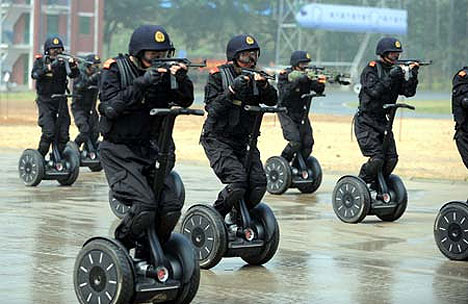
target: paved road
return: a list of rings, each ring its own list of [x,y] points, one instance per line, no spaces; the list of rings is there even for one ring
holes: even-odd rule
[[[279,220],[281,231],[280,249],[274,259],[263,267],[248,267],[238,258],[225,259],[210,271],[202,271],[201,286],[194,303],[432,303],[468,303],[468,262],[451,262],[440,254],[433,240],[432,225],[439,208],[446,200],[461,199],[468,197],[467,185],[462,183],[407,181],[410,202],[407,213],[397,223],[382,223],[371,216],[359,225],[348,225],[340,222],[334,215],[331,205],[331,192],[338,175],[325,175],[322,187],[313,195],[300,195],[294,189],[281,196],[266,196],[265,201],[271,205]],[[107,185],[102,173],[91,173],[86,168],[81,171],[77,183],[71,187],[60,187],[54,181],[44,181],[36,188],[25,188],[18,178],[16,166],[20,153],[5,152],[0,154],[0,303],[76,303],[72,282],[72,271],[75,258],[82,244],[87,238],[97,235],[111,235],[118,222],[109,209],[107,201]],[[213,201],[221,186],[208,168],[181,162],[177,167],[186,185],[186,207],[194,203]]]

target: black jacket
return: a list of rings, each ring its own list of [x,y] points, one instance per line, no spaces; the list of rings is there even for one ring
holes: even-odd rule
[[[118,67],[117,60],[126,60],[133,72],[138,77],[143,77],[145,70],[137,68],[128,55],[123,55],[108,60],[104,65],[101,88],[99,110],[101,114],[100,128],[104,138],[114,143],[120,144],[147,143],[158,135],[161,122],[161,118],[151,117],[149,113],[152,108],[169,108],[171,103],[188,108],[193,102],[194,98],[192,81],[185,75],[177,78],[178,89],[174,90],[170,89],[170,78],[168,73],[164,73],[160,82],[147,88],[142,88],[134,84],[132,79],[127,86],[122,86],[121,79],[121,72]]]
[[[273,106],[277,104],[277,92],[275,88],[268,83],[265,88],[258,84],[259,95],[254,96],[253,92],[253,88],[250,82],[246,97],[242,100],[237,101],[235,96],[231,93],[227,86],[229,84],[223,84],[220,69],[227,69],[235,77],[240,76],[240,71],[235,68],[233,64],[227,64],[218,67],[211,71],[205,89],[205,108],[208,114],[207,118],[204,125],[204,133],[211,133],[217,136],[221,136],[239,140],[241,142],[247,142],[247,136],[251,133],[255,119],[255,114],[245,111],[243,105],[256,105],[265,104],[269,106]]]
[[[464,98],[468,98],[468,67],[464,67],[464,68],[456,73],[454,77],[452,82],[453,86],[452,91],[452,111],[456,125],[455,126],[455,130],[460,130],[464,132],[468,132],[468,107],[463,107],[461,103]]]
[[[47,64],[51,64],[49,56],[37,55],[33,67],[31,74],[31,77],[36,80],[36,85],[37,95],[49,98],[52,94],[64,94],[68,83],[66,71],[64,61],[52,66],[52,71],[48,71]],[[70,78],[74,78],[78,76],[79,72],[77,65],[71,65],[71,71]]]
[[[326,85],[322,84],[315,80],[303,82],[299,79],[291,82],[288,80],[288,76],[292,71],[291,67],[283,71],[279,75],[278,81],[279,97],[279,105],[287,108],[287,115],[291,117],[294,121],[298,122],[302,121],[304,114],[307,98],[301,98],[302,94],[307,94],[313,91],[319,94],[323,93]]]
[[[73,100],[72,107],[76,110],[81,110],[87,112],[94,111],[93,105],[95,107],[96,102],[99,90],[100,78],[101,74],[96,74],[88,75],[85,69],[80,69],[80,73],[78,77],[74,79],[73,84],[73,93],[75,96]]]

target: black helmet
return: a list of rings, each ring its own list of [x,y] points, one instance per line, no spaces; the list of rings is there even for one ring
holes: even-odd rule
[[[249,50],[258,50],[260,53],[260,48],[256,40],[251,36],[246,34],[242,34],[234,37],[228,42],[226,52],[227,60],[229,61],[233,61],[238,53]]]
[[[385,38],[381,38],[377,44],[376,50],[376,54],[379,55],[383,55],[388,52],[403,52],[402,45],[400,41],[395,38],[387,37],[383,37]]]
[[[60,37],[56,36],[52,36],[52,37],[47,38],[44,44],[44,54],[48,54],[49,50],[52,48],[60,48],[64,49],[64,46],[62,41]]]
[[[144,25],[135,29],[130,39],[129,46],[129,54],[133,56],[138,56],[140,52],[147,50],[159,51],[172,50],[172,45],[169,36],[165,29],[161,26],[157,25]]]
[[[291,66],[296,66],[301,62],[310,62],[311,60],[311,58],[309,54],[305,51],[295,51],[291,54],[290,61]]]
[[[97,64],[101,64],[101,59],[98,55],[94,54],[88,54],[85,58],[87,66],[88,65]]]

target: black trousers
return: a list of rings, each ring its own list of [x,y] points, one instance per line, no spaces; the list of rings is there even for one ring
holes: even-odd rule
[[[75,141],[79,147],[89,139],[96,145],[99,135],[98,123],[99,117],[95,109],[89,110],[84,108],[78,107],[80,106],[73,102],[71,108],[75,123],[78,128],[79,133],[75,139]]]
[[[69,140],[70,115],[66,98],[52,98],[39,95],[36,101],[39,113],[38,124],[41,128],[42,133],[39,144],[38,151],[44,156],[48,153],[51,143],[55,141],[60,152],[62,152],[66,144]]]
[[[164,181],[161,199],[157,202],[153,189],[154,168],[158,155],[157,149],[149,144],[145,146],[117,144],[104,140],[99,147],[102,165],[109,185],[115,198],[131,207],[129,211],[116,229],[115,236],[119,240],[130,249],[136,240],[137,241],[143,237],[146,231],[157,218],[164,218],[165,215],[173,211],[181,211],[184,202],[180,199],[173,181],[169,176],[169,172],[173,169],[175,156],[171,158],[168,168],[165,173],[167,178]]]
[[[458,150],[461,156],[462,160],[468,170],[468,132],[465,132],[461,130],[457,130],[455,134],[455,139]]]
[[[278,113],[279,118],[284,138],[289,142],[282,152],[282,156],[290,162],[296,152],[300,151],[305,161],[310,156],[314,144],[313,131],[308,116],[303,122],[294,120],[288,114],[284,113]]]

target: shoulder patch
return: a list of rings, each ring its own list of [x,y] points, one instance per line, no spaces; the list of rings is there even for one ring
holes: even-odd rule
[[[376,61],[372,61],[370,62],[369,63],[370,68],[371,67],[375,67],[376,65]]]
[[[114,62],[115,64],[116,60],[113,58],[109,58],[111,59],[106,60],[103,65],[104,70],[105,69],[109,69]]]
[[[36,60],[40,59],[44,56],[41,54],[36,54],[35,57]]]
[[[464,70],[460,71],[458,74],[458,76],[463,77],[465,77],[467,74],[468,73]]]
[[[216,67],[212,68],[209,72],[210,74],[214,74],[219,72],[220,71],[218,67]]]

